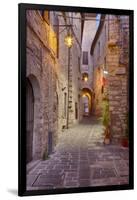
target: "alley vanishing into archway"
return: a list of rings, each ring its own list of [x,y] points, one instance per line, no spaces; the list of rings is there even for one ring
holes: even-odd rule
[[[26,56],[26,123],[26,165],[27,171],[26,175],[27,187],[27,191],[38,190],[64,188],[70,188],[111,185],[120,185],[129,184],[129,147],[128,149],[130,136],[129,129],[129,69],[129,57],[130,53],[129,42],[129,16],[97,13],[71,12],[67,12],[47,10],[27,10],[26,15],[26,29],[27,33]]]
[[[103,145],[103,127],[100,122],[100,121],[93,117],[85,117],[80,124],[76,125],[60,134],[57,145],[54,151],[50,156],[50,157],[43,161],[39,161],[33,162],[28,165],[27,186],[27,190],[45,189],[83,187],[94,186],[113,185],[128,184],[128,149],[117,145]]]

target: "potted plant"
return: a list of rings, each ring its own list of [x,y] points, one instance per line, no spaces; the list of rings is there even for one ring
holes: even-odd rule
[[[111,138],[109,126],[107,127],[106,127],[105,131],[104,144],[110,144]]]
[[[104,138],[104,144],[110,144],[111,138],[110,129],[109,124],[110,120],[109,113],[109,103],[107,98],[106,97],[103,101],[102,116],[102,122],[105,128],[104,133],[105,137]]]

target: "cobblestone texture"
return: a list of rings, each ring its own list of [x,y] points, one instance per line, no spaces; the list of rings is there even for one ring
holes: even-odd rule
[[[128,173],[129,169],[128,162],[128,148],[124,148],[120,146],[113,145],[109,145],[105,146],[103,143],[103,128],[101,124],[96,120],[92,118],[88,118],[82,123],[71,128],[63,132],[60,136],[58,145],[57,145],[54,153],[50,157],[50,158],[44,161],[40,161],[34,168],[28,171],[27,178],[27,190],[47,189],[60,188],[86,187],[90,186],[94,186],[115,185],[128,184]]]

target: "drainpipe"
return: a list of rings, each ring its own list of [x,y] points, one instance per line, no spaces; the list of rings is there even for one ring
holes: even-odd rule
[[[66,127],[68,130],[69,126],[69,91],[70,93],[69,88],[69,80],[70,66],[70,48],[68,48],[68,99],[67,112],[67,120]]]

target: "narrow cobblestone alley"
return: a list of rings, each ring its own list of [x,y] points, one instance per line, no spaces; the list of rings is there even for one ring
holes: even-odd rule
[[[87,116],[81,124],[76,125],[60,134],[59,140],[54,152],[47,160],[43,161],[37,161],[34,168],[34,162],[29,163],[29,168],[27,176],[27,190],[45,189],[77,187],[100,186],[109,185],[113,185],[128,184],[128,159],[128,149],[117,145],[103,145],[103,127],[99,121],[94,118],[88,118]]]
[[[130,138],[132,133],[129,133],[129,113],[131,112],[129,108],[129,49],[129,16],[125,15],[119,15],[87,12],[67,12],[48,10],[27,10],[26,15],[27,44],[26,49],[26,127],[25,143],[26,153],[25,166],[27,169],[26,179],[27,185],[26,191],[65,188],[71,188],[122,185],[129,185],[129,144]]]

